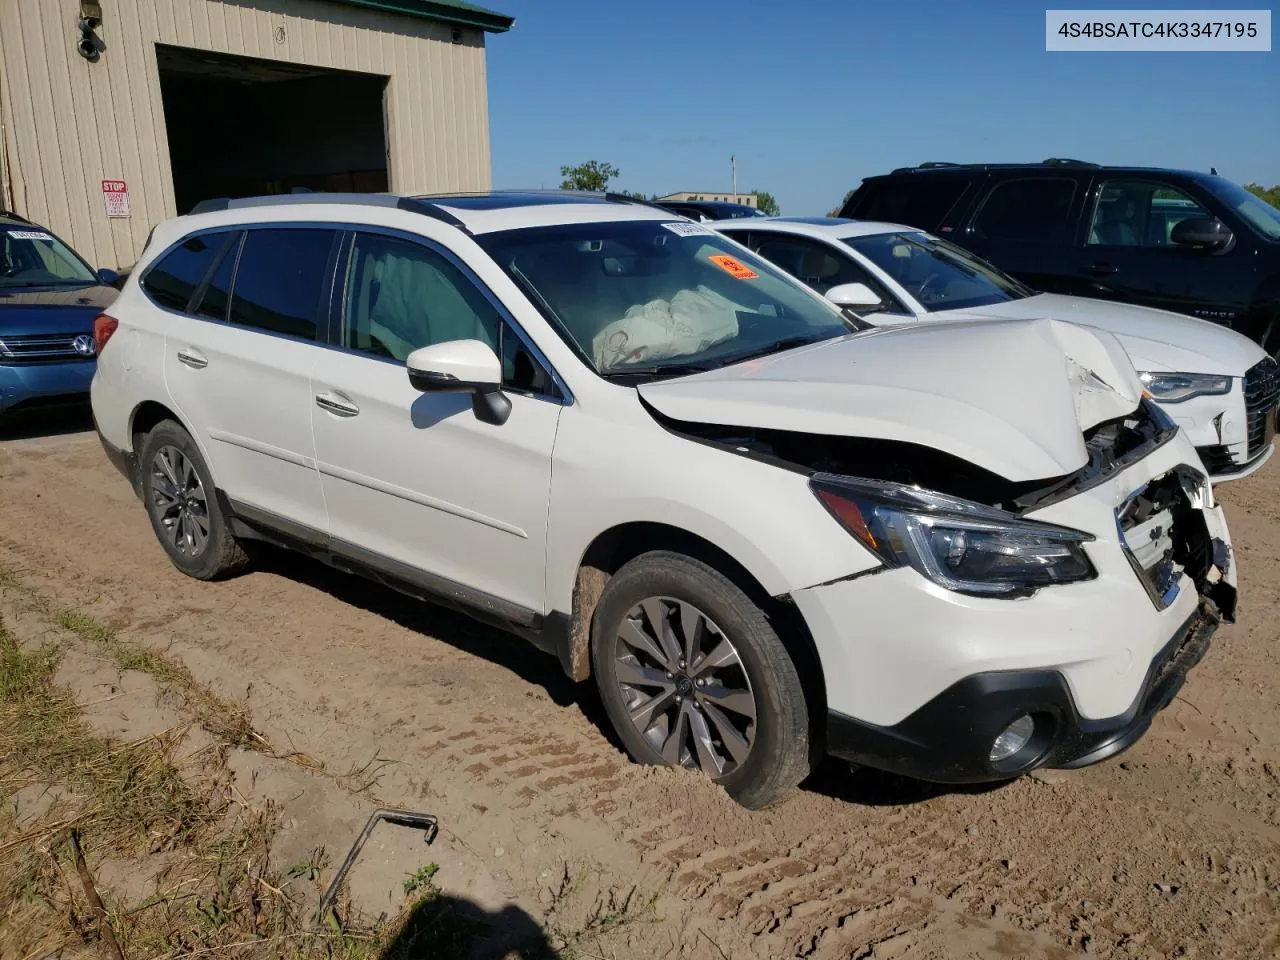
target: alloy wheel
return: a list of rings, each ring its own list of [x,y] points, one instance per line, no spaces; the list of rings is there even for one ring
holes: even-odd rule
[[[197,557],[204,551],[210,535],[210,522],[206,492],[191,460],[175,446],[166,445],[159,448],[152,459],[150,474],[151,485],[151,507],[169,543],[178,553],[188,557]]]
[[[685,601],[667,597],[652,597],[635,605],[621,621],[614,649],[614,673],[632,724],[667,764],[701,770],[712,778],[720,779],[747,760],[756,732],[756,702],[739,654],[724,633],[703,611]]]

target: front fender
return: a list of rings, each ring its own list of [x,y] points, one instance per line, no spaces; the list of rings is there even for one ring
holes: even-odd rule
[[[546,601],[548,610],[572,611],[573,590],[584,554],[601,535],[630,523],[661,524],[701,538],[735,559],[771,595],[777,596],[875,567],[880,562],[839,526],[811,492],[806,475],[669,433],[653,422],[626,428],[631,437],[620,438],[618,424],[583,416],[563,418],[556,442],[548,526]]]

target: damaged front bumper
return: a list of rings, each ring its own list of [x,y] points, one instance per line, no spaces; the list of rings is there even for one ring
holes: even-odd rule
[[[1224,516],[1185,436],[1177,435],[1120,471],[1027,512],[1024,516],[1096,534],[1085,548],[1098,574],[1092,580],[1043,588],[1026,599],[1008,600],[965,596],[945,590],[909,569],[886,570],[791,593],[819,649],[826,675],[829,753],[854,762],[940,783],[1005,780],[1038,766],[1080,767],[1114,755],[1138,740],[1203,655],[1215,627],[1236,617],[1236,569]],[[994,741],[1019,720],[1035,730],[1011,756],[998,758]]]
[[[952,685],[896,725],[879,727],[831,710],[827,722],[827,753],[848,761],[923,780],[942,783],[974,783],[1000,781],[1038,767],[1081,768],[1115,756],[1136,742],[1150,727],[1153,717],[1175,699],[1191,668],[1201,661],[1223,616],[1211,601],[1205,601],[1149,664],[1143,684],[1128,709],[1114,717],[1098,720],[1080,716],[1063,673],[1053,670],[1000,671],[972,675]],[[1034,726],[1024,748],[996,763],[991,760],[992,744],[1010,725],[1021,717],[1031,717]]]

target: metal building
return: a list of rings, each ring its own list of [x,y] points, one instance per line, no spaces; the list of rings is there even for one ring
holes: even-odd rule
[[[512,18],[457,0],[0,0],[0,206],[51,228],[98,267],[127,268],[133,264],[155,222],[187,211],[201,199],[297,189],[417,192],[486,189],[491,185],[484,35],[510,29]]]

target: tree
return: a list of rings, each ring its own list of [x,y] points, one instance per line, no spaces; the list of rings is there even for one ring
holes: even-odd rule
[[[561,167],[561,174],[565,178],[561,184],[561,189],[597,192],[605,192],[609,181],[619,176],[621,172],[610,163],[592,160],[575,166],[566,165]]]
[[[632,191],[624,189],[620,189],[615,192],[620,196],[626,197],[641,201],[648,201],[654,199],[641,192]]]
[[[757,209],[768,216],[780,216],[780,208],[775,198],[771,193],[762,191],[755,191]]]
[[[856,188],[847,191],[841,203],[834,209],[828,212],[827,217],[839,217],[842,210],[856,191]]]
[[[1246,184],[1244,188],[1257,196],[1275,208],[1280,209],[1280,185],[1276,185],[1269,188],[1264,188],[1260,185],[1255,183]]]

